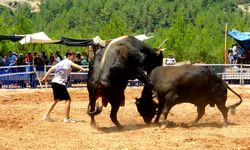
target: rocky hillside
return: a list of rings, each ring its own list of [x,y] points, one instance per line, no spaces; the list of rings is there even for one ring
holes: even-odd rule
[[[20,3],[28,3],[31,7],[32,12],[36,12],[40,10],[39,9],[40,0],[0,0],[0,5],[2,5],[10,8],[14,10],[18,5]]]

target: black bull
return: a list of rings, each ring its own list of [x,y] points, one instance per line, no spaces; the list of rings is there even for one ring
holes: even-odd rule
[[[157,115],[154,122],[158,124],[160,116],[163,112],[164,115],[163,120],[164,125],[167,125],[167,117],[169,112],[173,106],[177,104],[186,102],[191,103],[197,106],[197,110],[198,114],[196,120],[193,122],[196,123],[201,119],[205,112],[205,108],[208,104],[213,107],[215,104],[221,112],[223,116],[224,120],[224,126],[227,126],[228,122],[227,121],[228,109],[234,110],[237,106],[241,104],[242,98],[234,91],[218,76],[210,71],[208,67],[204,67],[189,65],[184,65],[182,66],[164,66],[158,67],[153,70],[149,76],[150,79],[154,86],[145,86],[142,93],[141,98],[136,100],[137,109],[143,118],[146,123],[150,123],[156,113]],[[241,100],[239,102],[233,105],[226,107],[225,105],[227,98],[227,89],[228,89],[238,96]],[[158,104],[155,102],[154,97],[158,97]]]
[[[117,128],[121,129],[122,125],[118,122],[117,118],[117,114],[119,107],[124,105],[125,98],[124,91],[128,83],[128,80],[138,79],[146,85],[150,84],[149,78],[146,76],[145,71],[149,74],[156,66],[162,65],[163,56],[161,51],[154,49],[147,45],[143,42],[133,37],[129,36],[125,36],[113,40],[106,46],[104,50],[96,53],[94,57],[93,61],[90,62],[88,75],[88,79],[87,86],[89,94],[89,103],[87,112],[91,117],[91,125],[96,126],[94,116],[98,114],[102,111],[102,107],[107,105],[109,102],[111,105],[111,109],[110,118]],[[96,100],[100,97],[102,98],[102,106],[96,104]]]

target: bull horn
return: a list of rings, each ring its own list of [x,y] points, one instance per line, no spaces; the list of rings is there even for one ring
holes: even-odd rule
[[[152,97],[153,102],[158,105],[159,103],[159,101],[158,97]]]
[[[167,37],[158,47],[159,48],[167,41]]]
[[[93,116],[100,114],[102,111],[103,106],[101,105],[102,106],[97,105],[95,108],[95,110],[91,112],[90,109],[91,111],[91,106],[89,103],[88,107],[87,112],[88,115]]]

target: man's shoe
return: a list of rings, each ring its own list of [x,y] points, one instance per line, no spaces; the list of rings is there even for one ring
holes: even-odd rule
[[[76,120],[75,120],[68,118],[64,118],[63,122],[66,123],[76,123]]]

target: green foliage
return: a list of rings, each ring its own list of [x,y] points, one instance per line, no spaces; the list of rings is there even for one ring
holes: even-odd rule
[[[4,35],[23,34],[28,34],[43,31],[51,38],[57,40],[62,36],[78,39],[87,39],[92,38],[98,35],[103,39],[111,39],[119,36],[128,35],[146,34],[150,36],[155,34],[155,37],[146,41],[151,47],[158,47],[166,39],[168,40],[160,47],[165,48],[164,55],[172,54],[176,57],[177,61],[184,61],[189,60],[193,62],[201,61],[207,63],[223,63],[224,45],[225,24],[228,23],[228,30],[235,29],[242,31],[250,31],[250,18],[249,13],[241,12],[238,5],[250,3],[249,0],[190,0],[155,0],[152,4],[152,0],[146,0],[142,1],[134,0],[55,0],[42,0],[40,6],[40,12],[31,13],[29,5],[25,4],[21,5],[14,12],[4,7],[0,7],[0,34]],[[49,54],[50,52],[54,52],[59,49],[64,52],[70,49],[76,51],[83,52],[85,48],[79,47],[71,47],[49,44],[44,45],[36,44],[21,46],[18,42],[0,41],[0,51],[5,53],[11,49],[18,52],[23,51],[25,52],[29,50],[38,52],[45,51]],[[227,38],[227,42],[228,48],[234,42],[232,38]]]

